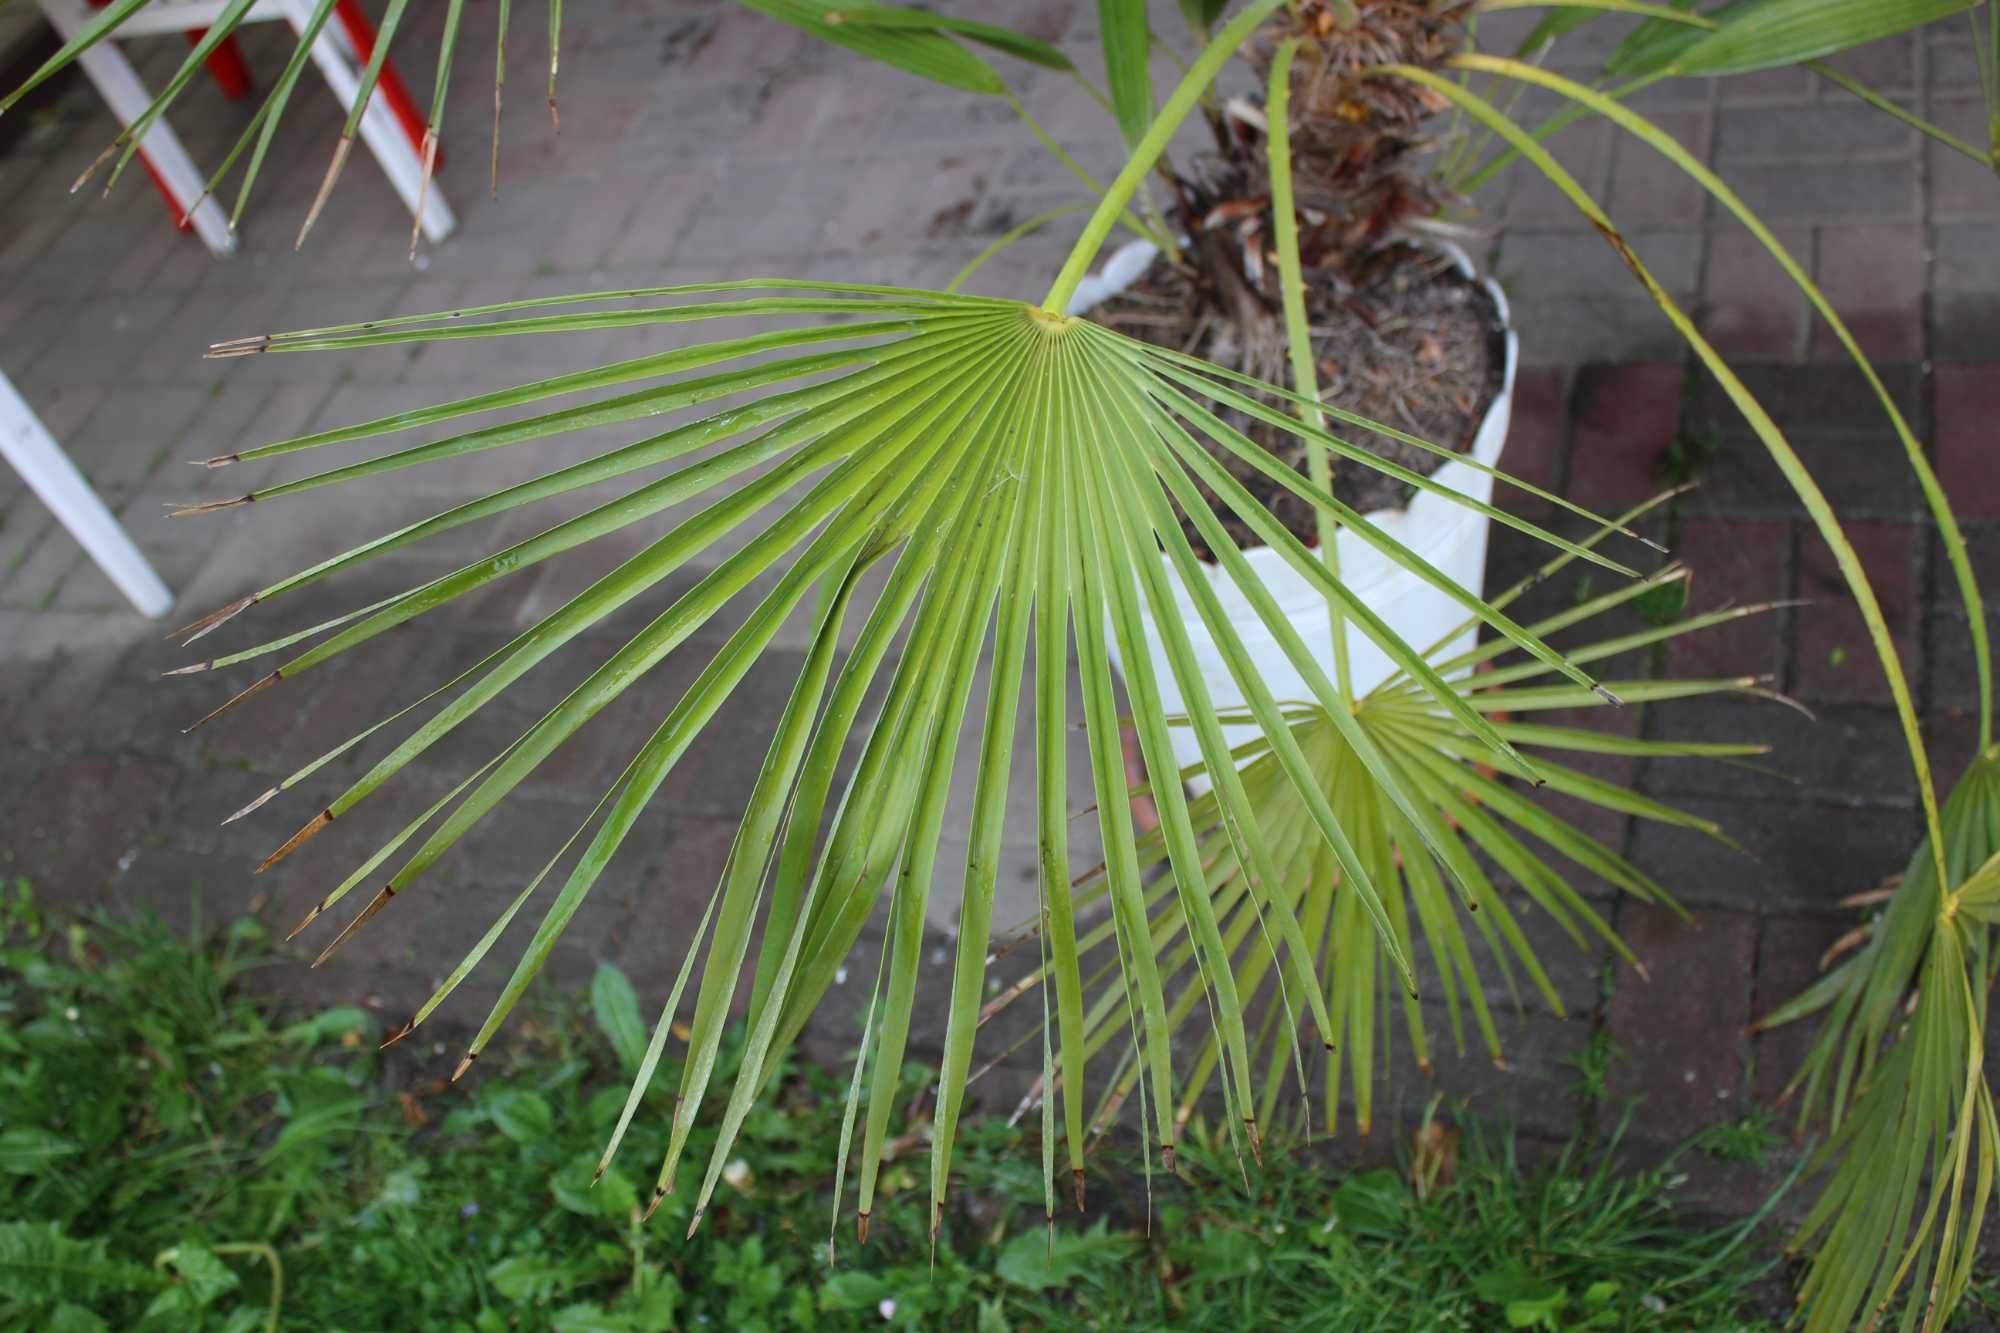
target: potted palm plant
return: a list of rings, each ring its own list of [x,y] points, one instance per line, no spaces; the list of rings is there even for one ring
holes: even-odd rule
[[[671,770],[792,614],[810,617],[810,642],[723,872],[674,984],[606,1160],[635,1114],[689,990],[688,1052],[654,1200],[699,1225],[743,1120],[875,912],[891,923],[849,1099],[864,1234],[908,1045],[928,896],[957,889],[961,913],[935,1119],[930,1190],[941,1211],[986,991],[997,843],[1029,681],[1048,1019],[1043,1054],[1044,1167],[1051,1218],[1058,1143],[1080,1182],[1086,1129],[1134,1088],[1168,1165],[1188,1090],[1213,1075],[1248,1150],[1291,1052],[1315,1039],[1360,1071],[1378,995],[1416,997],[1416,930],[1430,942],[1453,1013],[1468,920],[1533,969],[1481,854],[1542,908],[1594,926],[1521,832],[1633,894],[1657,886],[1524,800],[1503,775],[1631,805],[1540,753],[1619,742],[1517,720],[1532,709],[1746,686],[1746,681],[1599,683],[1586,668],[1630,646],[1630,634],[1559,652],[1548,639],[1610,604],[1519,624],[1508,603],[1445,575],[1408,535],[1340,497],[1335,468],[1370,471],[1432,495],[1454,489],[1350,438],[1355,428],[1489,475],[1455,446],[1325,402],[1311,283],[1363,285],[1372,265],[1429,262],[1382,246],[1429,206],[1399,165],[1429,109],[1451,107],[1576,202],[1741,410],[1835,554],[1877,647],[1920,777],[1935,873],[1879,949],[1908,970],[1867,982],[1863,1050],[1852,1122],[1871,1127],[1835,1175],[1810,1293],[1815,1326],[1835,1329],[1894,1297],[1920,1256],[1933,1260],[1932,1318],[1963,1293],[1999,1134],[1978,1058],[1990,888],[1935,799],[1910,693],[1874,595],[1832,509],[1781,432],[1577,181],[1471,79],[1540,87],[1658,148],[1777,254],[1851,351],[1854,340],[1801,270],[1726,185],[1619,98],[1645,80],[1807,61],[1961,8],[1967,0],[1754,0],[1716,10],[1599,0],[1558,6],[1550,32],[1601,11],[1641,12],[1654,22],[1610,91],[1458,45],[1456,20],[1522,0],[1254,0],[1217,28],[1224,5],[1187,0],[1200,50],[1157,107],[1148,82],[1144,6],[1105,0],[1102,31],[1109,101],[1132,147],[1040,301],[776,278],[590,293],[246,338],[215,349],[220,356],[282,355],[393,343],[751,319],[780,323],[207,460],[217,468],[440,425],[451,433],[252,492],[263,503],[604,425],[688,412],[678,425],[452,507],[257,589],[190,627],[189,642],[386,554],[583,487],[626,481],[617,497],[389,598],[183,668],[189,674],[275,660],[217,714],[520,571],[685,505],[664,533],[487,657],[260,796],[255,810],[338,756],[372,746],[380,757],[265,859],[288,857],[594,624],[653,593],[651,620],[555,707],[410,822],[309,910],[302,928],[359,890],[365,897],[328,952],[406,893],[539,764],[740,594],[749,611],[570,839],[503,906],[489,931],[392,1041],[420,1025],[538,897],[542,917],[459,1068],[485,1050]],[[1069,313],[1114,227],[1126,223],[1218,284],[1205,299],[1277,322],[1231,365]],[[900,67],[983,94],[1005,87],[969,42],[1067,68],[1060,53],[991,25],[889,6],[757,0],[751,6]],[[1247,49],[1265,72],[1264,106],[1212,108],[1223,160],[1212,197],[1193,170],[1174,173],[1172,225],[1144,191],[1178,127],[1211,102],[1216,74]],[[1463,612],[1433,642],[1409,639],[1348,576],[1335,532],[1361,542]],[[742,976],[750,979],[750,1037],[692,1204],[672,1192],[694,1125],[710,1104],[725,1020]],[[967,862],[955,877],[937,862],[960,733],[991,636]],[[1080,688],[1104,864],[1073,884],[1067,699],[1072,672]],[[1251,530],[1313,591],[1329,621],[1330,673],[1230,532]],[[1552,555],[1640,578],[1619,556],[1636,515],[1602,518],[1574,541],[1456,492],[1463,508],[1535,533]],[[1954,521],[1909,425],[1883,393],[1883,410],[1926,490],[1974,618],[1980,606]],[[1159,827],[1133,827],[1113,653]],[[1220,593],[1240,594],[1300,682],[1272,681]],[[1204,1007],[1214,1035],[1189,1079],[1175,1068],[1177,1025]],[[1085,1009],[1082,955],[1096,938],[1114,953],[1113,987]],[[1088,1055],[1126,1033],[1103,1107],[1087,1103]],[[1249,1053],[1262,985],[1279,1015],[1261,1081]],[[1308,507],[1302,536],[1242,481],[1253,474]],[[57,69],[145,2],[119,0],[57,55]],[[1366,207],[1342,213],[1318,193],[1358,162]],[[1924,968],[1916,1035],[1894,1043],[1903,989]],[[1210,790],[1189,796],[1175,732],[1189,732]],[[1364,689],[1344,653],[1365,642],[1391,673]],[[1892,1158],[1899,1209],[1862,1206]],[[1109,905],[1101,926],[1079,915],[1093,895]]]

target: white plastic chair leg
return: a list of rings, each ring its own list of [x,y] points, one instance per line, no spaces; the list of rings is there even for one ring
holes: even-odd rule
[[[457,222],[434,176],[427,190],[423,188],[422,158],[402,130],[378,86],[364,110],[359,133],[406,207],[415,215],[422,201],[421,227],[426,238],[436,244],[453,232]],[[351,107],[360,87],[360,72],[334,37],[335,23],[328,23],[314,43],[309,55],[343,109]],[[283,0],[285,17],[296,33],[304,31],[315,7],[307,0]]]
[[[0,373],[0,457],[4,457],[136,609],[152,619],[164,616],[174,603],[171,593],[107,508],[4,375]]]
[[[203,179],[163,116],[153,122],[140,141],[140,151],[156,171],[183,216],[198,198],[189,222],[211,253],[219,257],[234,253],[237,243],[220,206],[211,198],[203,198]],[[112,39],[102,40],[83,53],[78,61],[122,126],[130,126],[151,104],[152,96]],[[76,0],[41,0],[41,7],[59,34],[69,40],[88,23],[90,15]]]

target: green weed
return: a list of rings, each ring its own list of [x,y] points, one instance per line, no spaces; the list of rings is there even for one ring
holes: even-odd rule
[[[837,1141],[843,1083],[817,1069],[786,1069],[777,1095],[753,1113],[719,1199],[690,1240],[685,1196],[670,1196],[649,1224],[640,1217],[671,1110],[671,1092],[650,1099],[617,1162],[593,1188],[597,1159],[626,1091],[619,1069],[637,1056],[638,1000],[621,973],[601,968],[587,995],[564,996],[524,1025],[481,1084],[430,1095],[394,1082],[373,1016],[352,1008],[290,1018],[241,984],[269,955],[263,928],[245,920],[189,943],[155,925],[59,924],[19,888],[0,903],[0,1218],[0,1330],[201,1329],[657,1330],[661,1329],[1286,1327],[1306,1330],[1748,1328],[1749,1230],[1693,1232],[1677,1220],[1665,1170],[1618,1176],[1601,1147],[1531,1169],[1515,1159],[1513,1142],[1472,1133],[1422,1199],[1399,1170],[1330,1173],[1311,1152],[1266,1147],[1263,1166],[1237,1163],[1224,1137],[1190,1123],[1178,1178],[1152,1177],[1150,1229],[1144,1195],[1111,1205],[1114,1217],[1044,1219],[1039,1141],[991,1120],[967,1123],[949,1208],[932,1254],[921,1124],[885,1170],[868,1246],[830,1245],[831,1143]],[[1110,1182],[1137,1179],[1138,1166],[1107,1146],[1092,1167]]]
[[[1720,1160],[1760,1165],[1784,1142],[1784,1135],[1776,1129],[1774,1113],[1763,1106],[1755,1106],[1736,1119],[1712,1125],[1696,1136],[1692,1146]]]

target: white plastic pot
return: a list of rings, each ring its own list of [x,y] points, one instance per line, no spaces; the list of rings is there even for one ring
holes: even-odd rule
[[[1423,651],[1469,618],[1466,609],[1344,528],[1336,535],[1341,580],[1414,650]],[[1420,490],[1407,507],[1378,510],[1366,516],[1375,526],[1471,593],[1481,594],[1490,520],[1444,495]],[[1293,627],[1332,679],[1333,667],[1328,608],[1323,594],[1267,546],[1242,553]],[[1275,699],[1281,703],[1310,700],[1314,697],[1265,624],[1223,569],[1203,564],[1212,589]],[[1489,278],[1485,281],[1506,331],[1502,384],[1478,429],[1468,456],[1489,467],[1497,465],[1508,432],[1519,347],[1503,293]],[[1169,562],[1168,578],[1212,702],[1218,710],[1240,709],[1246,703],[1196,607]],[[1080,283],[1069,312],[1083,313],[1134,283],[1158,254],[1150,242],[1132,242],[1113,254],[1101,271]],[[1351,682],[1357,696],[1391,675],[1391,660],[1350,620],[1346,626]],[[1187,711],[1150,610],[1145,611],[1145,633],[1162,702],[1171,714]],[[1437,484],[1481,502],[1491,502],[1493,477],[1454,459],[1431,475]],[[1192,728],[1174,727],[1175,756],[1184,767],[1202,759]],[[1467,277],[1475,276],[1469,256],[1449,244],[1441,247]],[[1447,655],[1471,647],[1477,632],[1469,629],[1445,650]],[[1256,735],[1256,727],[1225,728],[1232,745]],[[1111,660],[1124,672],[1114,642]]]

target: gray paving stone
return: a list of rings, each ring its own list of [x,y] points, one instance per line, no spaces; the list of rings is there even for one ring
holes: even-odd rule
[[[1716,124],[1716,156],[1719,162],[1795,162],[1802,158],[1825,156],[1847,164],[1857,155],[1894,152],[1906,154],[1914,148],[1916,131],[1856,99],[1848,98],[1815,108],[1810,115],[1789,115],[1765,109],[1731,108],[1719,113]]]

